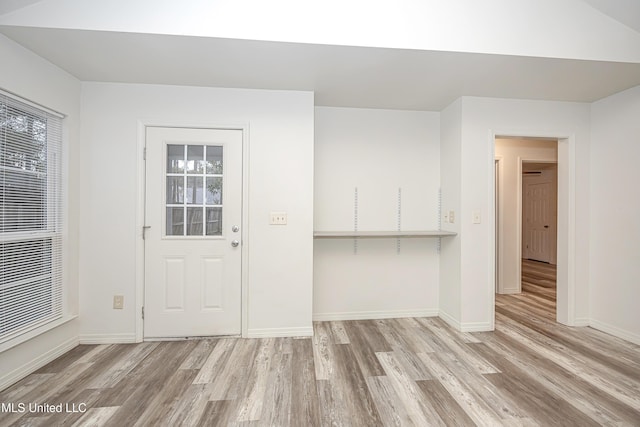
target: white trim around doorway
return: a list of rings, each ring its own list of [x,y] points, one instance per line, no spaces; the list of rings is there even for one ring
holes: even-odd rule
[[[495,292],[496,266],[495,253],[496,243],[495,178],[495,140],[497,136],[520,138],[535,138],[558,139],[557,172],[558,186],[557,197],[558,201],[557,232],[557,321],[565,325],[576,326],[581,323],[575,317],[575,221],[575,207],[576,201],[575,186],[576,182],[575,173],[575,135],[570,132],[546,132],[522,130],[513,130],[491,129],[489,133],[490,154],[489,195],[488,205],[489,209],[489,257],[490,255],[488,285],[491,319],[491,329],[495,328]]]

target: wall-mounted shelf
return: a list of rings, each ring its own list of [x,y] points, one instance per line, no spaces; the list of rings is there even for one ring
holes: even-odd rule
[[[318,239],[333,238],[437,238],[454,236],[458,233],[449,231],[435,230],[429,230],[425,231],[314,231],[314,238]]]

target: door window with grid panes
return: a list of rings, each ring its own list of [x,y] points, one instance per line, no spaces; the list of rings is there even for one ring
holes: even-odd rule
[[[186,145],[168,144],[166,150],[167,157],[166,168],[166,236],[184,236],[195,237],[222,236],[223,190],[223,147],[214,145]]]

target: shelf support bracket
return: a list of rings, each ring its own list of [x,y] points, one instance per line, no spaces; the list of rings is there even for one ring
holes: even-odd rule
[[[398,188],[397,201],[397,231],[400,232],[401,230],[401,207],[402,191],[400,187]],[[397,254],[398,256],[401,252],[401,239],[397,237],[397,242],[396,246]]]
[[[359,188],[355,187],[354,192],[354,232],[356,232],[357,234],[358,228],[358,189]],[[353,241],[353,251],[354,255],[357,255],[358,251],[358,240],[356,236]]]

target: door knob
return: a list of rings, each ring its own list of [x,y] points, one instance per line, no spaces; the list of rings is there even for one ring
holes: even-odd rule
[[[239,245],[239,241],[237,240],[233,240],[231,243],[232,247],[237,247]]]

